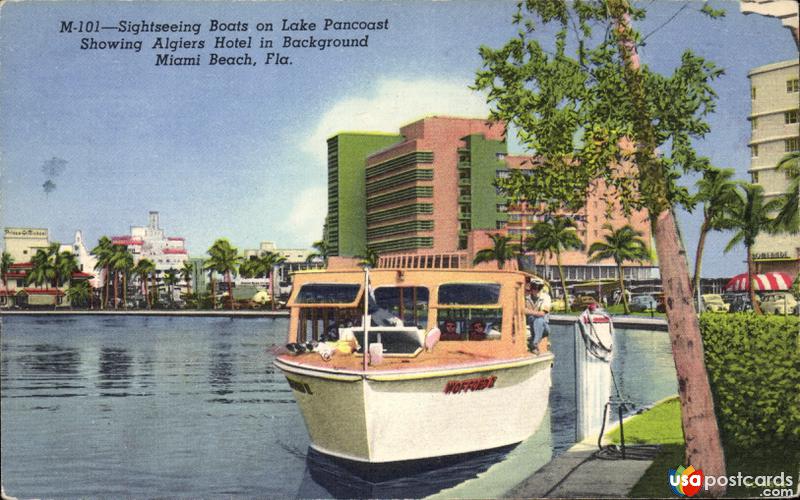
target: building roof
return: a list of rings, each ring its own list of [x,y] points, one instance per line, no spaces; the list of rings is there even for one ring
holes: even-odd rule
[[[58,289],[52,289],[24,288],[17,293],[25,293],[29,295],[45,295],[62,296],[66,294],[63,291]]]
[[[164,248],[162,251],[163,254],[186,254],[188,253],[186,249],[180,248]]]

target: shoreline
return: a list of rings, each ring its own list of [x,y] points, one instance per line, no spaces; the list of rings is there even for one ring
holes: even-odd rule
[[[155,316],[178,317],[182,316],[193,317],[284,317],[289,318],[289,310],[268,311],[246,310],[173,310],[23,310],[14,310],[12,311],[0,311],[0,317],[9,316]]]
[[[0,317],[7,316],[132,316],[199,317],[256,317],[289,318],[289,310],[268,311],[248,310],[110,310],[4,310],[0,312]],[[640,328],[657,331],[667,331],[667,321],[661,318],[613,316],[614,324],[621,327]],[[550,318],[552,324],[566,325],[573,324],[577,321],[577,316],[552,314]]]

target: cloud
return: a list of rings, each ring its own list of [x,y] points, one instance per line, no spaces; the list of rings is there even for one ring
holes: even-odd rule
[[[409,80],[383,79],[378,81],[373,90],[364,95],[347,97],[335,103],[323,113],[312,133],[302,146],[305,151],[313,155],[316,164],[320,166],[326,165],[327,153],[327,139],[340,132],[349,131],[378,132],[397,133],[400,127],[426,116],[443,115],[486,118],[490,111],[484,96],[467,88],[470,82],[431,79],[423,80]]]
[[[314,186],[305,189],[294,195],[294,203],[283,225],[283,229],[292,235],[292,240],[308,244],[321,238],[324,221],[327,214],[327,186]]]
[[[431,79],[415,80],[382,79],[363,95],[352,95],[335,102],[322,113],[311,134],[301,145],[303,151],[312,156],[314,167],[325,173],[327,162],[327,138],[345,131],[398,133],[400,127],[426,116],[443,115],[466,117],[487,117],[489,112],[484,96],[468,89],[469,82]],[[327,185],[308,186],[293,197],[294,201],[282,228],[292,235],[292,240],[310,242],[320,238],[327,210]],[[309,179],[326,177],[309,176]]]

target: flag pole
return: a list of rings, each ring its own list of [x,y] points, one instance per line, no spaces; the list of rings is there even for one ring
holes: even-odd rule
[[[368,315],[369,295],[370,280],[369,275],[369,266],[364,267],[365,272],[364,297],[364,316],[362,321],[364,333],[363,336],[363,370],[366,371],[368,364],[368,333],[370,320]]]

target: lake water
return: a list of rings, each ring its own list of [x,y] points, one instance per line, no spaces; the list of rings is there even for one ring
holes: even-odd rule
[[[511,451],[483,455],[443,469],[412,473],[377,484],[366,483],[310,449],[305,426],[283,375],[273,367],[269,346],[285,342],[287,319],[93,316],[49,317],[2,317],[2,363],[0,369],[2,482],[8,494],[22,498],[107,497],[251,497],[284,498],[419,497],[437,494],[441,497],[497,497],[575,442],[574,340],[571,327],[554,326],[551,340],[555,356],[549,418],[537,434]],[[675,375],[667,333],[618,329],[614,369],[622,394],[640,407],[676,392]]]

